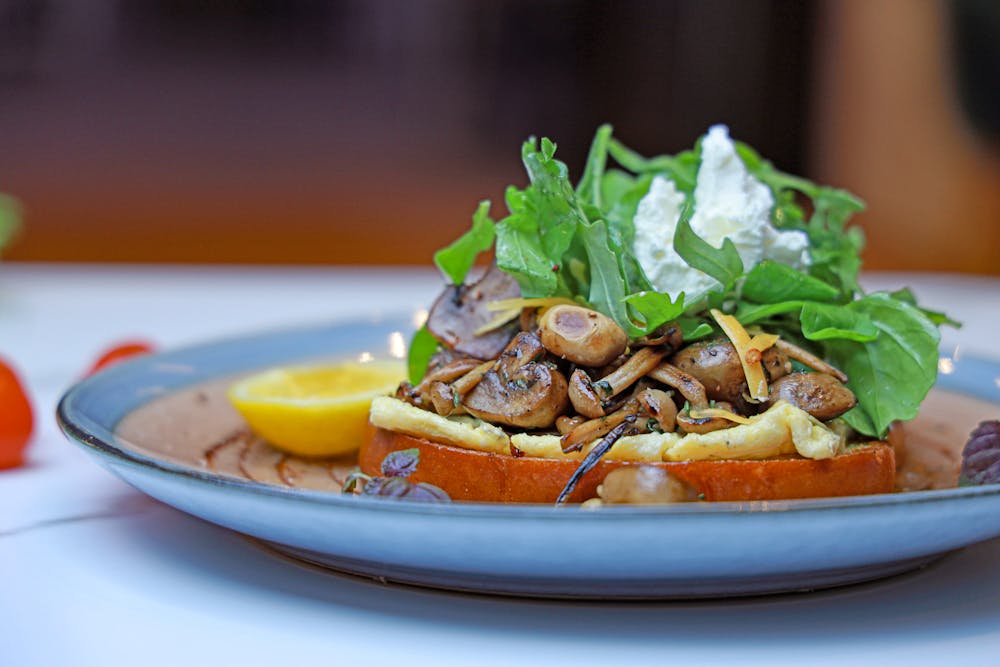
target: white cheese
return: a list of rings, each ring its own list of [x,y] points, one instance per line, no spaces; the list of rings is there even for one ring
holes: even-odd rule
[[[774,201],[770,188],[750,174],[740,158],[725,126],[717,125],[710,128],[701,145],[701,158],[694,194],[694,212],[690,222],[693,231],[712,246],[719,248],[726,237],[733,241],[747,271],[766,258],[801,269],[809,265],[808,238],[802,231],[777,230],[770,222]],[[687,265],[673,248],[673,238],[684,202],[684,195],[666,178],[657,175],[651,183],[650,190],[639,203],[634,220],[635,233],[633,249],[640,264],[656,289],[670,294],[673,299],[683,291],[689,304],[705,292],[719,285],[713,278]]]

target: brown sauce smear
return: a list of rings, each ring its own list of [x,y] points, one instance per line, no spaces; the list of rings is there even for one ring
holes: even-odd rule
[[[138,451],[191,468],[212,471],[222,475],[282,486],[339,492],[346,477],[357,466],[356,457],[329,459],[304,459],[279,452],[251,432],[224,394],[234,379],[225,379],[156,399],[125,417],[115,435]],[[931,391],[917,418],[894,429],[890,440],[896,449],[897,463],[896,486],[901,491],[949,488],[957,485],[962,450],[970,432],[981,420],[1000,418],[1000,408],[997,404],[945,391]]]

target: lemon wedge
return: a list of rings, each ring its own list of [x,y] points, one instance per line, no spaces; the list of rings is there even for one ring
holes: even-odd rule
[[[335,364],[276,368],[241,379],[229,388],[228,397],[254,432],[277,448],[293,454],[308,457],[327,457],[344,455],[358,449],[366,438],[370,403],[375,396],[391,394],[407,374],[403,362],[374,361],[365,363],[349,362]]]

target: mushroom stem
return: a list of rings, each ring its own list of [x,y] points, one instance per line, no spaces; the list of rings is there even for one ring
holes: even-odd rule
[[[606,400],[619,394],[655,368],[667,353],[667,349],[660,347],[644,347],[636,352],[620,367],[594,384],[601,393],[602,398]]]
[[[681,370],[670,363],[665,362],[660,364],[647,373],[649,377],[678,390],[693,408],[698,409],[709,407],[704,385],[693,376]]]
[[[580,450],[584,444],[603,436],[631,417],[635,417],[639,411],[639,402],[632,398],[619,410],[609,415],[583,422],[562,437],[562,449],[564,453]]]
[[[780,338],[774,345],[787,356],[817,371],[828,374],[833,376],[843,383],[848,382],[848,376],[838,369],[818,357],[798,346]]]
[[[569,381],[568,394],[571,403],[576,411],[585,417],[593,419],[604,415],[605,411],[601,397],[597,393],[589,376],[582,369],[576,369],[572,374]]]

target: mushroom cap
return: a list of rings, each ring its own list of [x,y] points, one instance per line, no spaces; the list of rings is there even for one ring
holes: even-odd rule
[[[598,367],[606,365],[622,354],[626,348],[628,341],[627,334],[614,320],[595,310],[574,305],[560,304],[545,311],[538,320],[541,342],[552,354],[576,364],[589,367]]]
[[[834,377],[825,373],[815,372],[796,372],[784,376],[773,382],[770,388],[769,402],[784,400],[808,413],[821,421],[827,421],[836,418],[854,406],[857,402],[854,393]]]
[[[482,360],[495,358],[508,344],[519,328],[518,322],[514,321],[478,336],[475,332],[494,318],[496,314],[486,307],[491,302],[520,297],[520,289],[514,278],[501,270],[493,263],[476,283],[457,286],[451,285],[446,288],[431,307],[427,322],[428,331],[443,344],[455,351]]]
[[[488,371],[476,386],[463,400],[463,405],[468,412],[485,421],[523,428],[545,428],[553,425],[556,418],[565,412],[568,404],[567,385],[565,377],[557,370],[541,362],[531,362],[505,378],[495,370]]]

